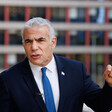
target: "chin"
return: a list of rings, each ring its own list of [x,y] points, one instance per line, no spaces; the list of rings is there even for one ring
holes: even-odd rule
[[[38,62],[35,61],[31,62],[35,65],[42,66],[42,64]]]

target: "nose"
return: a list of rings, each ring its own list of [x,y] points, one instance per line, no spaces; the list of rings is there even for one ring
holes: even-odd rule
[[[36,42],[34,40],[32,43],[32,51],[34,51],[38,49],[38,46]]]

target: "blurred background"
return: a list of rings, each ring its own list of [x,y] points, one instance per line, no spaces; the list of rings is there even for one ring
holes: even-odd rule
[[[21,37],[21,30],[23,26],[25,21],[29,20],[30,18],[39,16],[40,17],[46,18],[51,21],[56,31],[56,35],[58,39],[57,46],[54,51],[55,54],[67,57],[73,59],[81,61],[85,64],[88,72],[92,77],[95,82],[102,86],[103,82],[103,78],[102,76],[104,71],[107,64],[112,64],[112,0],[0,0],[0,72],[12,66],[18,62],[19,62],[25,58],[25,54],[24,50],[22,46]]]
[[[0,72],[14,65],[19,62],[25,58],[25,53],[23,47],[22,48],[21,30],[23,26],[25,21],[29,20],[30,18],[37,17],[37,16],[45,18],[51,21],[56,31],[56,35],[58,39],[57,46],[54,51],[55,54],[67,57],[73,59],[81,61],[86,65],[87,71],[92,77],[95,82],[101,86],[102,86],[104,81],[102,76],[106,66],[109,64],[112,64],[112,0],[0,0]],[[91,110],[84,105],[84,112],[92,112],[92,110]]]

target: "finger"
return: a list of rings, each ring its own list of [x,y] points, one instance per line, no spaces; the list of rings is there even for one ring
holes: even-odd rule
[[[111,71],[112,67],[111,65],[107,65],[106,69],[110,71]]]
[[[110,76],[112,67],[111,65],[107,65],[106,70],[104,72],[104,77],[106,81],[108,78],[111,78],[111,74]]]
[[[112,66],[110,64],[109,66],[108,64],[107,69],[110,73],[109,72],[109,77],[112,78]]]
[[[110,78],[112,78],[112,70],[109,75]]]
[[[107,65],[106,69],[104,73],[104,75],[107,75],[111,73],[112,67],[111,65]]]

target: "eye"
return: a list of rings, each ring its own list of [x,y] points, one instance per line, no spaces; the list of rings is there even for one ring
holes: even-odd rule
[[[27,39],[26,38],[25,43],[31,43],[32,41],[33,40]]]
[[[37,39],[40,43],[41,42],[47,40],[43,37],[41,37]]]

